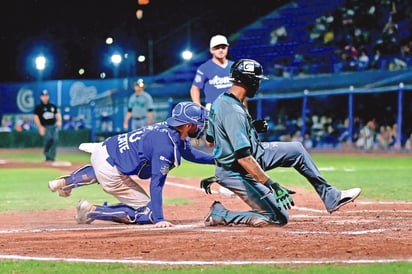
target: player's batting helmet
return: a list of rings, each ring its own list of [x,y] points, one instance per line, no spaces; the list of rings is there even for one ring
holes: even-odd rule
[[[180,102],[174,107],[172,111],[172,115],[166,120],[167,124],[174,127],[186,124],[194,124],[198,125],[198,130],[195,138],[199,138],[203,135],[208,118],[206,109],[204,107],[192,102]]]
[[[263,75],[263,69],[261,65],[257,61],[250,59],[240,59],[233,64],[231,68],[230,75],[230,80],[235,83],[243,85],[247,90],[246,96],[250,98],[254,97],[260,85],[261,80],[269,79]]]

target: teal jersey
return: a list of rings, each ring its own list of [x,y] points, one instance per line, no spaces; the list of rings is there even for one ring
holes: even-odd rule
[[[133,94],[129,97],[128,106],[128,111],[132,112],[132,117],[134,118],[138,118],[147,117],[147,113],[151,111],[153,111],[154,106],[153,104],[153,100],[152,96],[148,93],[144,92],[140,95]]]
[[[258,161],[264,153],[264,150],[258,138],[258,134],[252,124],[252,119],[246,107],[236,98],[234,96],[227,93],[223,93],[213,102],[209,115],[209,125],[206,133],[214,138],[214,156],[217,162],[221,165],[229,167],[236,162],[235,152],[245,148],[250,148],[252,154]]]

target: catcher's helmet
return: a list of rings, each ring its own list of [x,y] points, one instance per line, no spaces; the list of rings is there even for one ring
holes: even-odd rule
[[[195,138],[199,138],[203,135],[208,117],[207,112],[205,108],[193,102],[180,102],[174,107],[172,111],[172,115],[166,120],[167,124],[174,127],[186,124],[194,124],[198,126],[198,130],[196,134]]]
[[[237,83],[243,85],[247,90],[247,97],[252,98],[258,90],[260,85],[260,81],[264,79],[269,79],[263,75],[263,69],[261,65],[257,61],[250,59],[240,59],[234,63],[231,67],[230,74],[230,79],[233,83]]]

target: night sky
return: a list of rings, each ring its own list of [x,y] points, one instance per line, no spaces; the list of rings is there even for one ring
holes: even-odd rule
[[[189,46],[196,53],[207,51],[209,39],[212,35],[219,33],[228,36],[255,21],[258,17],[266,15],[287,1],[283,0],[260,0],[256,1],[244,0],[150,0],[150,5],[139,5],[137,0],[17,0],[13,1],[2,1],[0,5],[0,31],[2,70],[0,77],[0,82],[9,82],[32,81],[37,79],[38,74],[34,67],[33,57],[40,53],[55,57],[49,60],[48,66],[43,75],[43,80],[62,79],[97,79],[102,71],[106,72],[108,77],[112,77],[113,68],[108,57],[115,48],[130,56],[143,54],[148,55],[148,39],[154,40],[154,74],[159,73],[181,62],[179,51]],[[137,64],[128,74],[148,75],[148,69],[147,64]],[[114,37],[114,44],[109,47],[103,43],[108,36]],[[139,9],[143,9],[143,18],[138,20],[135,13]],[[85,74],[81,76],[77,73],[80,67],[85,68]]]

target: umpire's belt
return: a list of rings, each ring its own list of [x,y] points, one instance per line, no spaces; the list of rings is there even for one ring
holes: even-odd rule
[[[133,119],[139,121],[139,120],[143,120],[147,118],[148,117],[145,116],[141,117],[133,117]]]

